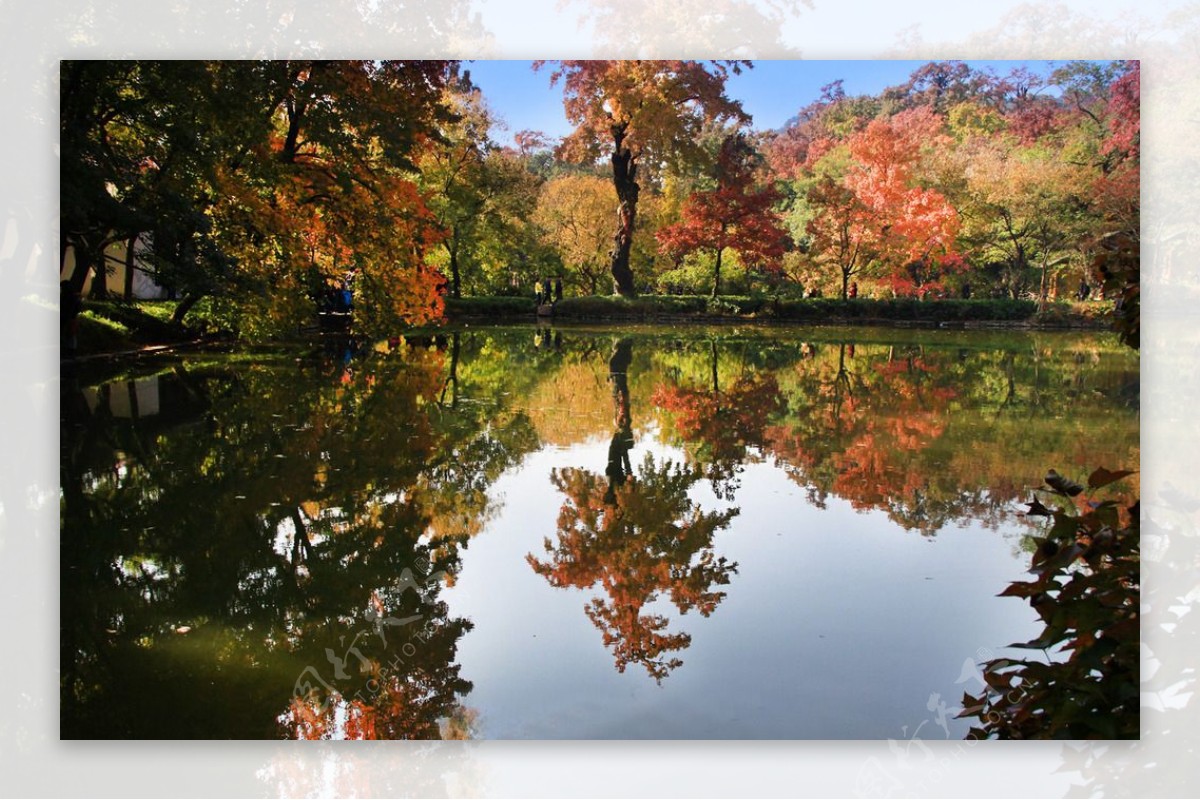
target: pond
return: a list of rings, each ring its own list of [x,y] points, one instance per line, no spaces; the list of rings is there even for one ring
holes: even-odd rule
[[[1023,601],[996,595],[1026,573],[1033,522],[1020,513],[1050,467],[1078,479],[1097,467],[1138,468],[1138,359],[1108,335],[852,328],[525,327],[464,327],[373,343],[331,338],[259,352],[194,352],[61,376],[61,735],[65,738],[649,738],[894,739],[898,746],[965,735],[969,723],[954,718],[963,692],[979,690],[978,663],[1038,634],[1037,617]],[[1136,475],[1115,488],[1136,493]]]

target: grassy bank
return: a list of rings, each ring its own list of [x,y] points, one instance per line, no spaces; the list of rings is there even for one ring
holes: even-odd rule
[[[177,301],[107,301],[85,300],[79,319],[77,356],[85,356],[134,350],[154,345],[178,344],[204,337],[217,337],[223,333],[201,313],[192,313],[185,324],[174,323],[171,319],[177,305]]]

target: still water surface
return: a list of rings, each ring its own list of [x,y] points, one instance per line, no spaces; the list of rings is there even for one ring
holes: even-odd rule
[[[974,664],[1036,634],[1036,616],[1022,601],[995,596],[1027,567],[1023,503],[1049,467],[1079,478],[1097,466],[1136,469],[1138,458],[1138,363],[1107,335],[817,329],[468,328],[379,343],[326,342],[253,354],[188,354],[117,374],[64,374],[62,396],[61,718],[63,738],[891,738],[899,745],[965,735],[967,723],[953,718],[963,692],[980,688]]]

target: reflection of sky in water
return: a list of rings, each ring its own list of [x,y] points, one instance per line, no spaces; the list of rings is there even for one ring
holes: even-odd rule
[[[67,455],[66,528],[90,533],[72,596],[101,604],[103,638],[82,606],[68,616],[103,652],[134,652],[145,673],[105,672],[84,648],[76,665],[106,692],[69,722],[107,735],[133,687],[188,710],[196,699],[180,689],[194,680],[243,682],[193,712],[206,727],[180,727],[179,716],[121,723],[156,734],[269,735],[298,681],[352,694],[367,679],[335,669],[358,635],[369,659],[391,657],[408,641],[415,657],[386,671],[407,684],[446,687],[453,701],[421,696],[406,706],[435,721],[466,706],[461,728],[484,738],[961,738],[969,724],[952,719],[964,690],[978,691],[971,666],[1038,632],[1027,603],[995,595],[1025,572],[1016,502],[1048,464],[1073,469],[1136,457],[1136,364],[1092,337],[890,331],[733,333],[568,330],[547,349],[525,329],[496,328],[361,359],[349,384],[313,365],[292,369],[190,368],[157,380],[160,403],[134,421],[112,404],[148,381],[121,380],[66,407],[75,430],[92,425],[109,437]],[[425,577],[430,557],[456,579],[427,602],[397,587],[406,571]],[[376,639],[372,616],[425,619],[445,637],[414,645],[399,627]],[[343,695],[311,731],[350,735]],[[625,469],[637,476],[613,492],[624,517],[609,515],[607,477]],[[95,582],[88,559],[102,556],[118,578],[114,591]],[[691,458],[705,477],[671,471]],[[197,381],[218,402],[197,402]]]
[[[742,510],[715,538],[715,552],[739,563],[723,600],[710,617],[679,613],[665,597],[643,608],[671,620],[667,631],[691,633],[691,645],[677,654],[685,662],[658,685],[635,663],[618,673],[598,631],[584,614],[584,605],[603,590],[556,589],[530,569],[524,555],[544,556],[543,538],[556,538],[556,520],[563,498],[548,480],[553,467],[580,467],[602,473],[607,457],[607,441],[593,441],[573,447],[538,451],[495,483],[492,496],[502,498],[502,511],[470,545],[455,587],[442,594],[453,614],[470,617],[477,625],[459,643],[463,675],[476,684],[465,703],[479,710],[483,738],[910,738],[920,725],[923,739],[946,738],[930,695],[939,693],[951,739],[964,735],[968,724],[951,719],[964,689],[977,690],[975,680],[958,684],[965,660],[979,661],[991,655],[984,648],[1032,637],[1036,631],[1034,614],[1023,602],[994,596],[1010,581],[1021,577],[1027,555],[1016,553],[1018,529],[986,530],[976,524],[945,527],[933,539],[902,530],[878,511],[858,513],[845,501],[831,496],[824,511],[807,502],[804,490],[768,463],[747,465],[732,503],[718,501],[706,480],[696,484],[689,495],[706,510],[736,506]],[[642,437],[630,455],[635,465],[650,451],[656,459],[682,459],[682,452]]]

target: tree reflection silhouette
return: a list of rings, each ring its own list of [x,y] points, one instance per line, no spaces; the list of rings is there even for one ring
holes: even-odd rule
[[[692,460],[698,463],[718,497],[731,500],[739,485],[738,476],[749,456],[750,448],[764,448],[767,425],[782,408],[783,402],[775,376],[766,370],[746,374],[746,364],[742,362],[742,373],[723,391],[719,379],[717,341],[710,340],[710,386],[696,388],[665,382],[659,385],[653,396],[654,403],[670,412],[670,424]]]
[[[449,617],[447,604],[436,599],[442,584],[433,575],[416,591],[395,590],[386,604],[376,593],[371,597],[378,610],[366,610],[353,638],[312,637],[325,645],[325,659],[315,659],[299,674],[289,707],[279,718],[282,731],[291,739],[440,739],[453,732],[455,738],[464,738],[470,727],[460,724],[472,714],[459,700],[473,689],[471,682],[462,678],[456,658],[458,640],[474,626],[466,619]],[[446,729],[459,719],[457,731]],[[314,647],[305,648],[311,657]]]
[[[64,383],[62,455],[62,733],[65,738],[268,738],[278,736],[428,738],[469,733],[469,715],[459,704],[471,684],[459,677],[455,648],[471,622],[453,617],[436,595],[458,570],[459,550],[489,511],[487,485],[537,443],[526,416],[469,404],[443,406],[437,402],[455,371],[456,352],[406,344],[395,352],[337,354],[230,369],[211,365],[159,375],[160,414],[114,421],[103,390],[93,412],[77,386]],[[317,692],[292,694],[299,675]],[[406,573],[419,576],[415,586],[396,583]]]
[[[690,633],[668,631],[669,619],[646,609],[664,593],[682,614],[694,609],[704,616],[710,615],[726,594],[715,588],[728,584],[738,565],[714,554],[713,537],[739,513],[739,509],[705,512],[687,494],[702,475],[698,469],[667,460],[659,463],[648,453],[635,470],[631,468],[629,452],[633,445],[627,373],[632,359],[632,342],[624,338],[615,343],[609,363],[616,431],[611,442],[605,476],[580,468],[554,469],[550,481],[566,496],[557,521],[558,543],[545,539],[546,562],[527,554],[531,567],[554,587],[590,588],[599,584],[607,598],[592,598],[584,612],[602,634],[604,645],[612,650],[620,673],[630,664],[639,664],[658,682],[684,662],[676,654],[690,645]]]
[[[628,370],[632,360],[632,341],[626,338],[616,341],[609,362],[609,380],[613,397],[615,431],[609,447],[606,474],[608,478],[608,488],[605,494],[605,502],[611,504],[616,503],[616,488],[625,484],[627,478],[632,474],[629,453],[634,444],[630,406],[630,396],[628,384]]]

